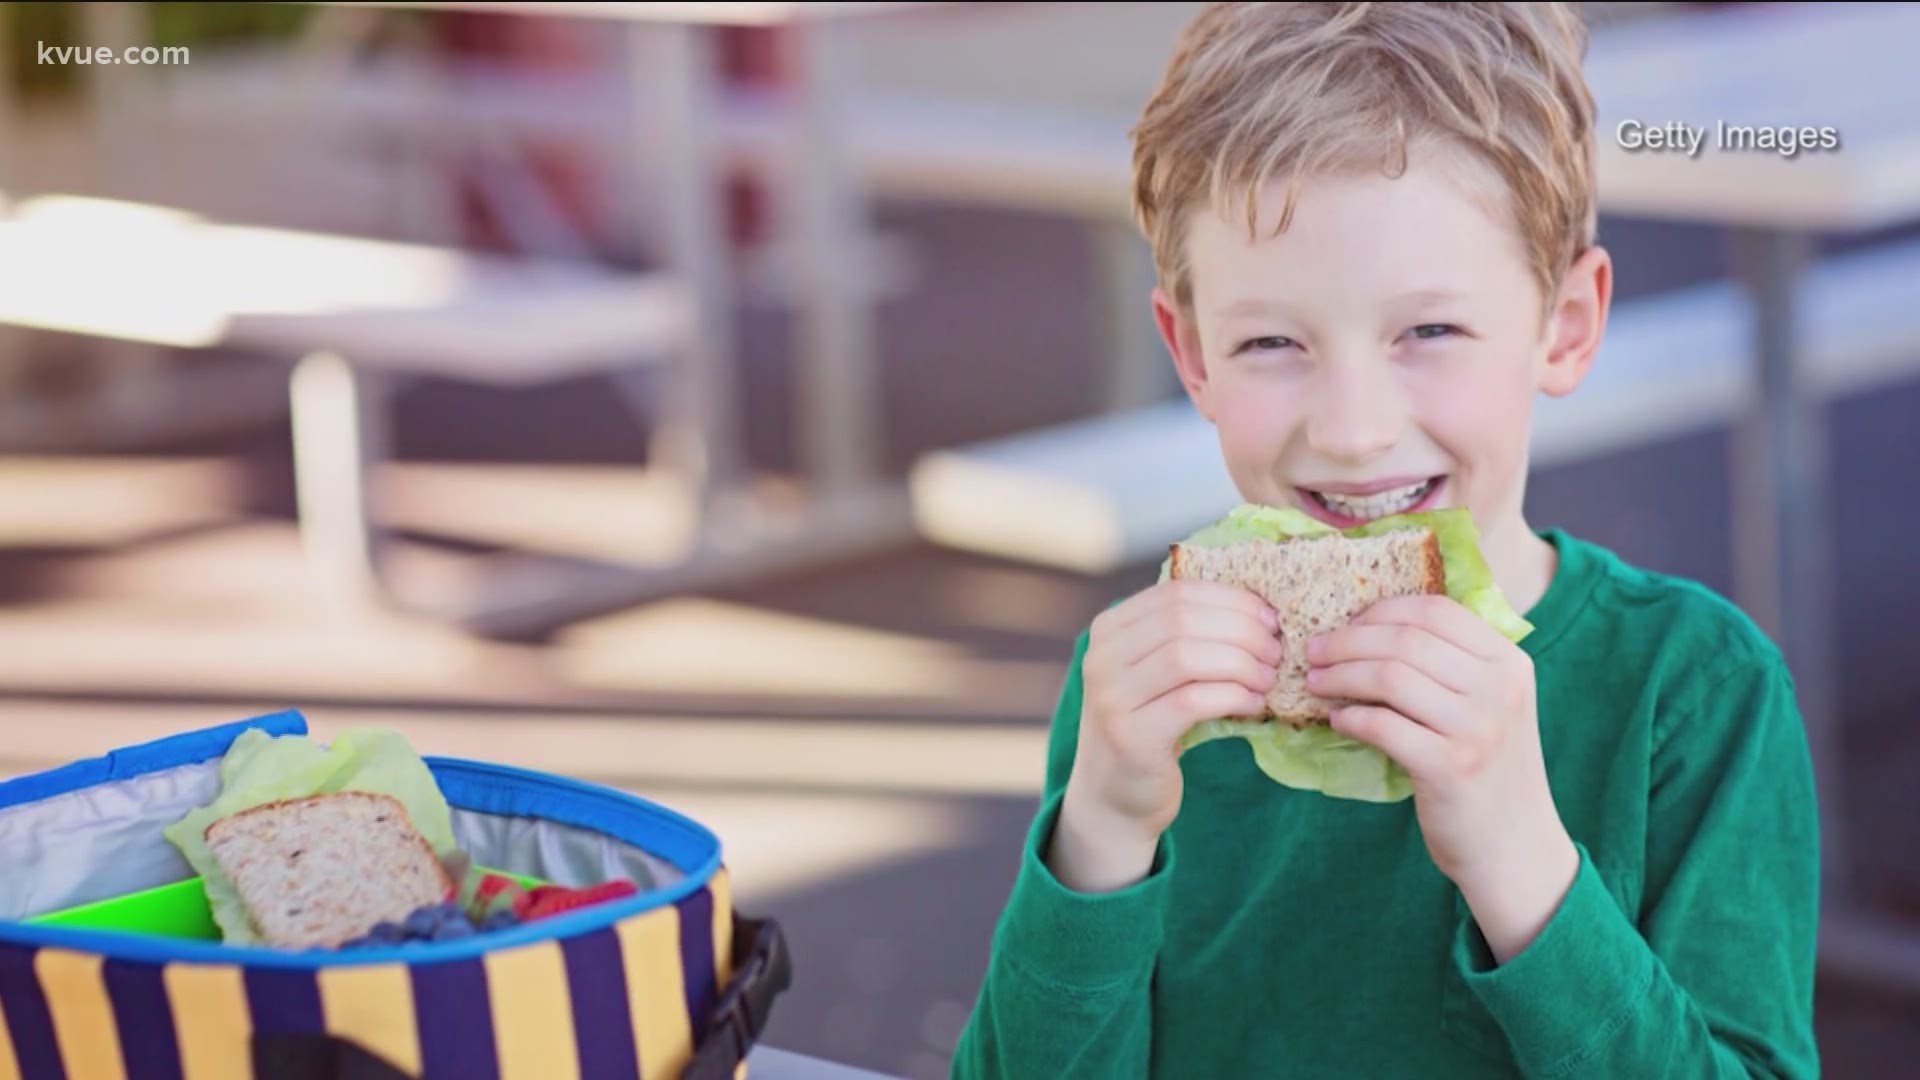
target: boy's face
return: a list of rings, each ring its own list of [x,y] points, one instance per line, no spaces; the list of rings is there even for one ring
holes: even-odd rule
[[[1546,315],[1520,239],[1501,215],[1491,175],[1418,158],[1403,177],[1330,177],[1305,185],[1286,233],[1272,235],[1283,195],[1276,185],[1261,196],[1259,240],[1250,240],[1244,223],[1201,210],[1191,215],[1187,244],[1194,302],[1189,316],[1156,292],[1155,312],[1191,398],[1217,430],[1230,474],[1247,501],[1298,508],[1340,528],[1391,513],[1467,506],[1483,534],[1509,531],[1520,522],[1533,395],[1572,391],[1599,341],[1608,284],[1604,253],[1585,256]]]

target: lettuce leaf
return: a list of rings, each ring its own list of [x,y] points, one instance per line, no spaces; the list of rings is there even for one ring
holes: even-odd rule
[[[208,826],[233,814],[278,800],[349,791],[389,794],[403,803],[413,824],[443,861],[457,855],[449,807],[425,763],[401,734],[387,729],[359,728],[342,731],[326,746],[307,736],[272,737],[257,727],[242,733],[231,745],[221,764],[222,792],[211,804],[198,808],[162,831],[201,876],[215,921],[228,945],[257,945],[260,940],[234,885],[221,871],[203,837]]]
[[[1184,543],[1215,548],[1257,540],[1278,541],[1339,533],[1355,537],[1372,536],[1407,528],[1430,528],[1439,539],[1448,595],[1489,623],[1516,644],[1535,629],[1504,599],[1480,550],[1477,530],[1467,509],[1455,508],[1389,516],[1341,531],[1297,509],[1244,504],[1191,535]],[[1321,725],[1298,729],[1270,722],[1224,718],[1204,721],[1188,731],[1179,744],[1182,751],[1225,737],[1247,740],[1256,765],[1277,783],[1334,797],[1374,802],[1397,802],[1412,796],[1411,782],[1404,769],[1382,752]],[[1171,559],[1162,564],[1161,581],[1170,575]]]

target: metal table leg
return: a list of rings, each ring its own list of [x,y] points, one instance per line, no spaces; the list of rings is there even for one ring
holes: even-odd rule
[[[1741,603],[1782,648],[1793,671],[1819,789],[1822,857],[1821,966],[1826,972],[1908,991],[1920,991],[1920,930],[1862,908],[1855,900],[1852,855],[1844,805],[1844,744],[1835,689],[1833,644],[1831,512],[1826,493],[1829,459],[1824,404],[1805,384],[1803,369],[1796,364],[1800,346],[1799,268],[1808,260],[1812,244],[1804,235],[1780,230],[1750,230],[1737,237],[1737,267],[1756,311],[1757,401],[1736,441],[1734,510],[1737,586]]]
[[[663,468],[684,477],[697,500],[702,535],[725,528],[714,520],[743,485],[746,462],[740,438],[737,365],[728,239],[719,192],[721,178],[713,132],[716,127],[714,58],[710,53],[711,40],[700,28],[669,22],[656,25],[633,24],[629,29],[632,76],[642,112],[657,116],[658,143],[636,148],[636,153],[649,154],[662,173],[668,269],[689,287],[694,306],[692,329],[680,349],[649,457]]]
[[[1735,567],[1741,602],[1784,651],[1795,677],[1820,784],[1825,890],[1836,898],[1850,890],[1851,870],[1838,782],[1842,759],[1831,672],[1829,508],[1825,497],[1828,455],[1823,402],[1807,389],[1797,359],[1800,342],[1797,278],[1811,247],[1804,235],[1760,229],[1740,236],[1739,264],[1756,312],[1754,349],[1758,363],[1756,407],[1736,440]]]
[[[299,528],[314,586],[320,595],[348,607],[380,602],[386,597],[379,562],[379,528],[371,489],[386,453],[386,391],[378,377],[356,370],[344,357],[332,352],[314,352],[298,361],[290,383],[290,405]]]
[[[884,440],[880,386],[874,358],[873,318],[866,299],[868,232],[845,141],[844,113],[849,65],[837,20],[800,20],[786,28],[793,46],[800,91],[799,128],[790,161],[794,170],[793,237],[805,274],[799,332],[803,361],[797,381],[803,462],[820,499],[832,501],[869,495],[877,483]]]

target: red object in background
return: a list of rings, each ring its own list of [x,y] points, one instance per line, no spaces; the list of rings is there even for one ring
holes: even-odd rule
[[[772,93],[792,83],[786,30],[777,27],[726,27],[717,32],[721,80],[731,86]],[[731,239],[737,251],[766,241],[772,210],[764,184],[755,176],[738,174],[728,177],[726,193]]]
[[[589,73],[612,62],[605,35],[584,30],[580,20],[451,11],[432,21],[436,39],[452,65],[471,62],[537,71]],[[597,174],[607,147],[588,148],[561,140],[521,141],[522,160],[577,232],[591,241],[606,242],[617,213],[603,202],[605,187]],[[714,62],[722,87],[775,92],[792,81],[786,35],[780,27],[721,27],[713,30]],[[773,209],[768,192],[760,178],[737,171],[719,180],[730,240],[735,252],[765,242]],[[484,249],[505,250],[510,241],[491,211],[471,170],[483,165],[456,159],[447,163],[447,183],[453,187],[469,243]]]
[[[431,32],[445,63],[456,68],[465,65],[555,73],[587,72],[608,61],[603,38],[575,19],[448,11],[431,20]],[[595,186],[593,155],[564,140],[522,139],[517,143],[521,166],[527,168],[557,210],[580,235],[592,241],[604,239],[608,213]],[[489,210],[475,171],[488,166],[482,161],[457,157],[444,163],[446,182],[453,190],[467,242],[478,248],[497,251],[509,248],[508,236]]]
[[[600,59],[595,50],[599,39],[584,29],[579,20],[471,12],[447,11],[435,22],[437,39],[449,54],[465,58],[482,58],[539,69],[578,70]]]
[[[724,27],[719,31],[720,71],[723,78],[738,85],[755,85],[771,88],[786,82],[783,31],[781,27]]]

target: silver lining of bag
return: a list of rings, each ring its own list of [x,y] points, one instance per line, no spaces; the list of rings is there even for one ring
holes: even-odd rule
[[[16,921],[187,880],[195,871],[161,830],[217,798],[221,787],[218,759],[98,784],[38,801],[0,809],[0,921]],[[545,820],[489,814],[456,807],[450,811],[455,842],[481,867],[530,875],[544,881],[574,887],[627,878],[644,892],[676,883],[685,875],[670,863],[639,848],[592,829]]]

